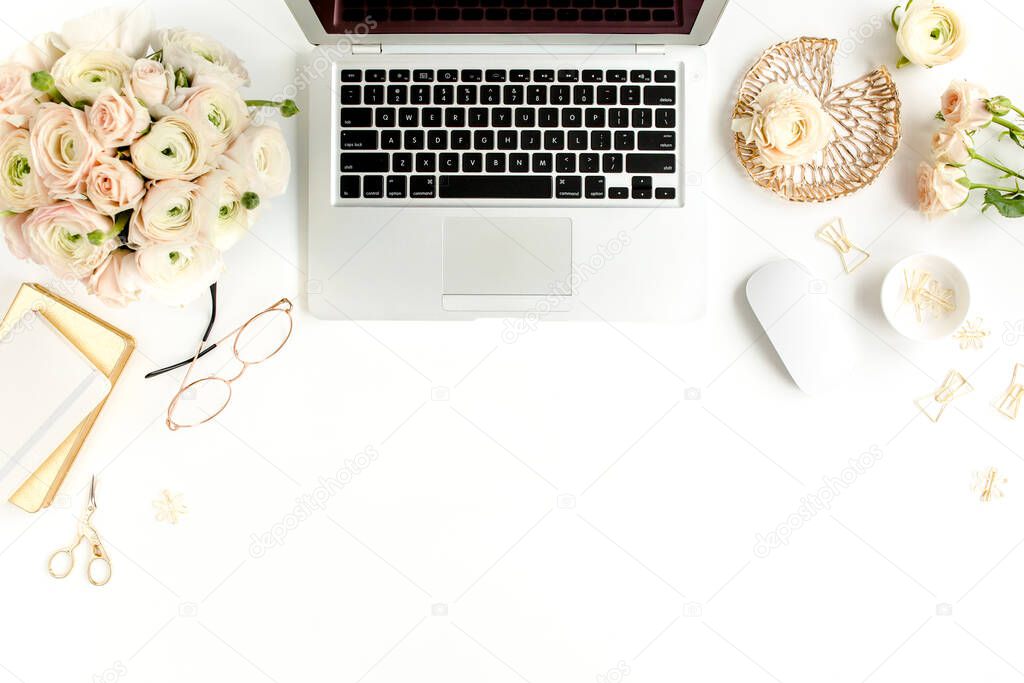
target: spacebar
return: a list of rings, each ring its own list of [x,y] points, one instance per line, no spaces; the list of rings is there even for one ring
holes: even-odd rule
[[[552,178],[548,176],[514,175],[498,176],[487,176],[441,175],[439,189],[441,198],[498,198],[533,199],[552,198]]]

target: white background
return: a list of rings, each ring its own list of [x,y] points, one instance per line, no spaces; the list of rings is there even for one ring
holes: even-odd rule
[[[76,291],[73,298],[138,337],[139,349],[72,472],[56,508],[32,517],[6,504],[0,513],[0,682],[48,683],[59,680],[198,681],[368,681],[437,680],[474,682],[665,681],[1012,681],[1024,677],[1024,548],[1024,426],[1000,417],[990,405],[1007,386],[1013,362],[1024,361],[1024,316],[1024,227],[969,208],[954,218],[928,224],[913,208],[914,170],[925,154],[940,93],[953,77],[969,77],[1024,100],[1018,65],[1024,19],[1015,0],[958,2],[974,36],[968,55],[950,67],[896,73],[904,106],[905,144],[879,183],[854,197],[823,206],[791,206],[751,186],[732,155],[727,116],[742,72],[769,43],[802,35],[843,38],[837,83],[896,60],[887,2],[732,1],[712,44],[711,153],[697,180],[710,201],[712,287],[708,318],[693,326],[545,324],[511,344],[501,341],[502,321],[449,324],[364,324],[320,322],[299,311],[295,338],[280,358],[245,377],[224,417],[205,428],[172,435],[162,421],[177,378],[143,382],[143,372],[190,353],[207,316],[205,301],[177,311],[149,303],[115,311]],[[811,400],[792,386],[744,301],[743,284],[756,267],[783,256],[799,259],[827,284],[830,299],[850,316],[857,369],[842,392]],[[974,310],[993,332],[983,351],[961,351],[952,340],[924,346],[904,341],[886,326],[877,300],[881,277],[897,260],[922,249],[945,254],[961,264],[974,287]],[[249,63],[256,96],[272,95],[291,80],[305,40],[280,0],[151,1],[159,25],[185,25],[221,37]],[[229,258],[222,284],[221,330],[285,295],[302,303],[306,284],[298,179]],[[79,571],[63,582],[46,575],[45,558],[71,538],[91,473],[100,476],[98,527],[114,560],[114,579],[105,589],[89,586]],[[812,495],[874,445],[883,456],[811,519],[791,525],[788,543],[759,558],[756,537],[776,530]],[[7,2],[0,25],[0,43],[5,49],[101,2]],[[296,504],[369,447],[377,458],[275,544],[254,554],[253,537],[283,528]],[[836,253],[813,237],[817,227],[838,214],[874,256],[854,277],[841,274]],[[912,400],[935,389],[952,367],[968,375],[976,388],[936,425],[919,416]],[[973,472],[992,466],[1009,475],[1006,499],[983,505],[970,490]],[[47,281],[46,272],[1,255],[0,299],[10,300],[21,281]],[[191,511],[177,527],[155,521],[151,502],[164,488],[183,494]],[[289,140],[298,149],[296,125],[287,122]]]

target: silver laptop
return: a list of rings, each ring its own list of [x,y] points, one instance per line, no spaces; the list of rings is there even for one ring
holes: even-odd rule
[[[461,320],[487,316],[598,320],[687,320],[702,315],[706,297],[706,221],[699,185],[708,130],[707,71],[703,50],[728,0],[286,0],[314,48],[302,70],[308,164],[309,305],[314,314],[327,319]]]

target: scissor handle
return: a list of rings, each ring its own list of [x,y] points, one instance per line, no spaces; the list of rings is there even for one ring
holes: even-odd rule
[[[68,547],[55,551],[50,557],[48,563],[48,570],[51,576],[57,579],[63,579],[69,576],[74,567],[75,562],[73,552],[76,546]],[[61,556],[67,556],[67,566],[65,570],[55,569],[54,564]]]
[[[88,581],[95,586],[103,586],[107,584],[112,576],[112,565],[108,557],[104,554],[94,554],[91,558],[88,563],[86,572]],[[102,574],[98,580],[94,573],[94,567],[97,563],[101,563],[103,566]]]

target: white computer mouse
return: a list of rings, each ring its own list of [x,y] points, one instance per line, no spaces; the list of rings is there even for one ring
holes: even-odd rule
[[[816,395],[828,392],[850,373],[853,361],[851,350],[852,338],[848,318],[838,307],[829,301],[826,282],[815,278],[796,261],[784,260],[771,263],[756,271],[748,280],[746,292],[751,307],[796,385],[807,394]]]

